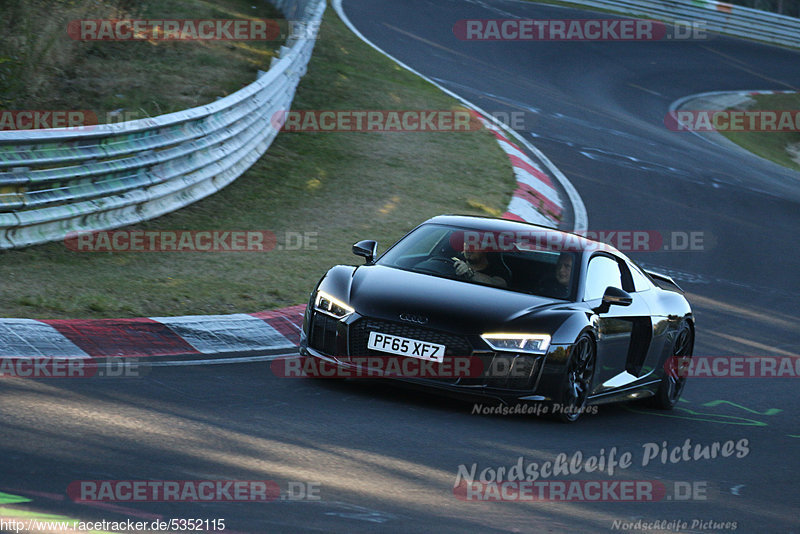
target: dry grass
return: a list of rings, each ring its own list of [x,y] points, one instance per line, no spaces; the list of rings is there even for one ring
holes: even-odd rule
[[[108,113],[113,111],[127,119],[148,117],[205,104],[235,91],[254,80],[259,69],[266,70],[280,42],[270,41],[94,41],[76,41],[68,36],[68,21],[82,19],[136,18],[208,19],[277,18],[280,14],[266,2],[258,2],[258,10],[250,0],[227,0],[215,3],[198,0],[170,0],[135,2],[128,0],[4,0],[3,16],[0,20],[0,108],[17,109],[77,109],[94,111],[101,122],[108,122]]]

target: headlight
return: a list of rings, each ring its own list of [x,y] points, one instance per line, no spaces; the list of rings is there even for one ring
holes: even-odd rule
[[[321,290],[317,292],[315,300],[315,308],[316,310],[341,320],[342,319],[353,313],[354,309],[327,293]]]
[[[546,353],[552,336],[544,334],[499,333],[485,333],[480,337],[495,350],[499,351],[518,352],[537,354],[542,354]]]

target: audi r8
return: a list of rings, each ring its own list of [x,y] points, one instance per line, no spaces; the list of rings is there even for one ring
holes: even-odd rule
[[[673,361],[686,362],[692,355],[695,327],[692,310],[680,287],[668,276],[643,269],[614,247],[574,234],[517,221],[469,216],[437,216],[419,225],[378,256],[376,241],[366,240],[353,245],[353,253],[366,259],[362,266],[335,265],[318,281],[306,308],[300,346],[301,358],[353,372],[370,365],[380,376],[414,383],[456,395],[488,397],[502,403],[541,403],[563,421],[574,421],[592,405],[647,398],[658,408],[670,409],[677,403],[686,383]],[[382,372],[370,359],[393,358],[395,372]]]

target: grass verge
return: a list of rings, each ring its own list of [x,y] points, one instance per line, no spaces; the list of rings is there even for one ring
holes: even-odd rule
[[[85,318],[250,312],[305,302],[317,279],[334,263],[360,263],[350,252],[351,243],[364,238],[378,239],[382,249],[426,218],[443,213],[502,214],[514,188],[514,178],[506,158],[489,131],[451,133],[281,133],[265,155],[251,169],[223,191],[179,211],[134,227],[145,230],[264,230],[273,232],[281,244],[287,235],[304,234],[316,239],[306,249],[251,253],[83,253],[70,251],[62,242],[0,253],[0,304],[4,317]],[[294,109],[386,110],[391,109],[456,110],[458,103],[373,50],[349,32],[329,7],[308,71],[295,97]]]
[[[249,0],[223,0],[216,2],[201,0],[167,0],[135,2],[130,0],[6,0],[0,23],[0,107],[11,109],[77,109],[93,111],[101,123],[149,117],[206,104],[236,91],[254,80],[259,69],[265,69],[282,41],[227,41],[201,40],[181,41],[147,40],[115,41],[84,41],[71,38],[68,29],[69,22],[87,19],[276,19],[281,14],[267,2],[255,3]]]
[[[720,131],[725,137],[747,150],[761,157],[800,172],[800,132],[742,132]],[[787,94],[755,95],[751,98],[756,102],[749,107],[754,110],[792,110],[796,112],[800,109],[800,93],[791,93]]]

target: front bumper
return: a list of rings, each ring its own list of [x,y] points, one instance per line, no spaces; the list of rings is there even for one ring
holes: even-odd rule
[[[547,354],[539,355],[492,351],[477,334],[467,335],[440,331],[416,325],[362,316],[355,312],[342,321],[309,308],[306,313],[300,345],[300,354],[305,357],[312,357],[336,366],[344,371],[339,376],[382,377],[448,392],[457,396],[491,398],[504,402],[522,401],[529,402],[553,402],[568,354],[568,347],[552,344]],[[444,373],[435,373],[436,377],[399,374],[368,373],[364,363],[371,358],[406,358],[368,349],[367,340],[370,330],[447,346],[442,367]],[[462,373],[448,373],[446,367],[459,370],[457,359],[470,362],[469,371],[463,372],[465,367],[461,364]]]

